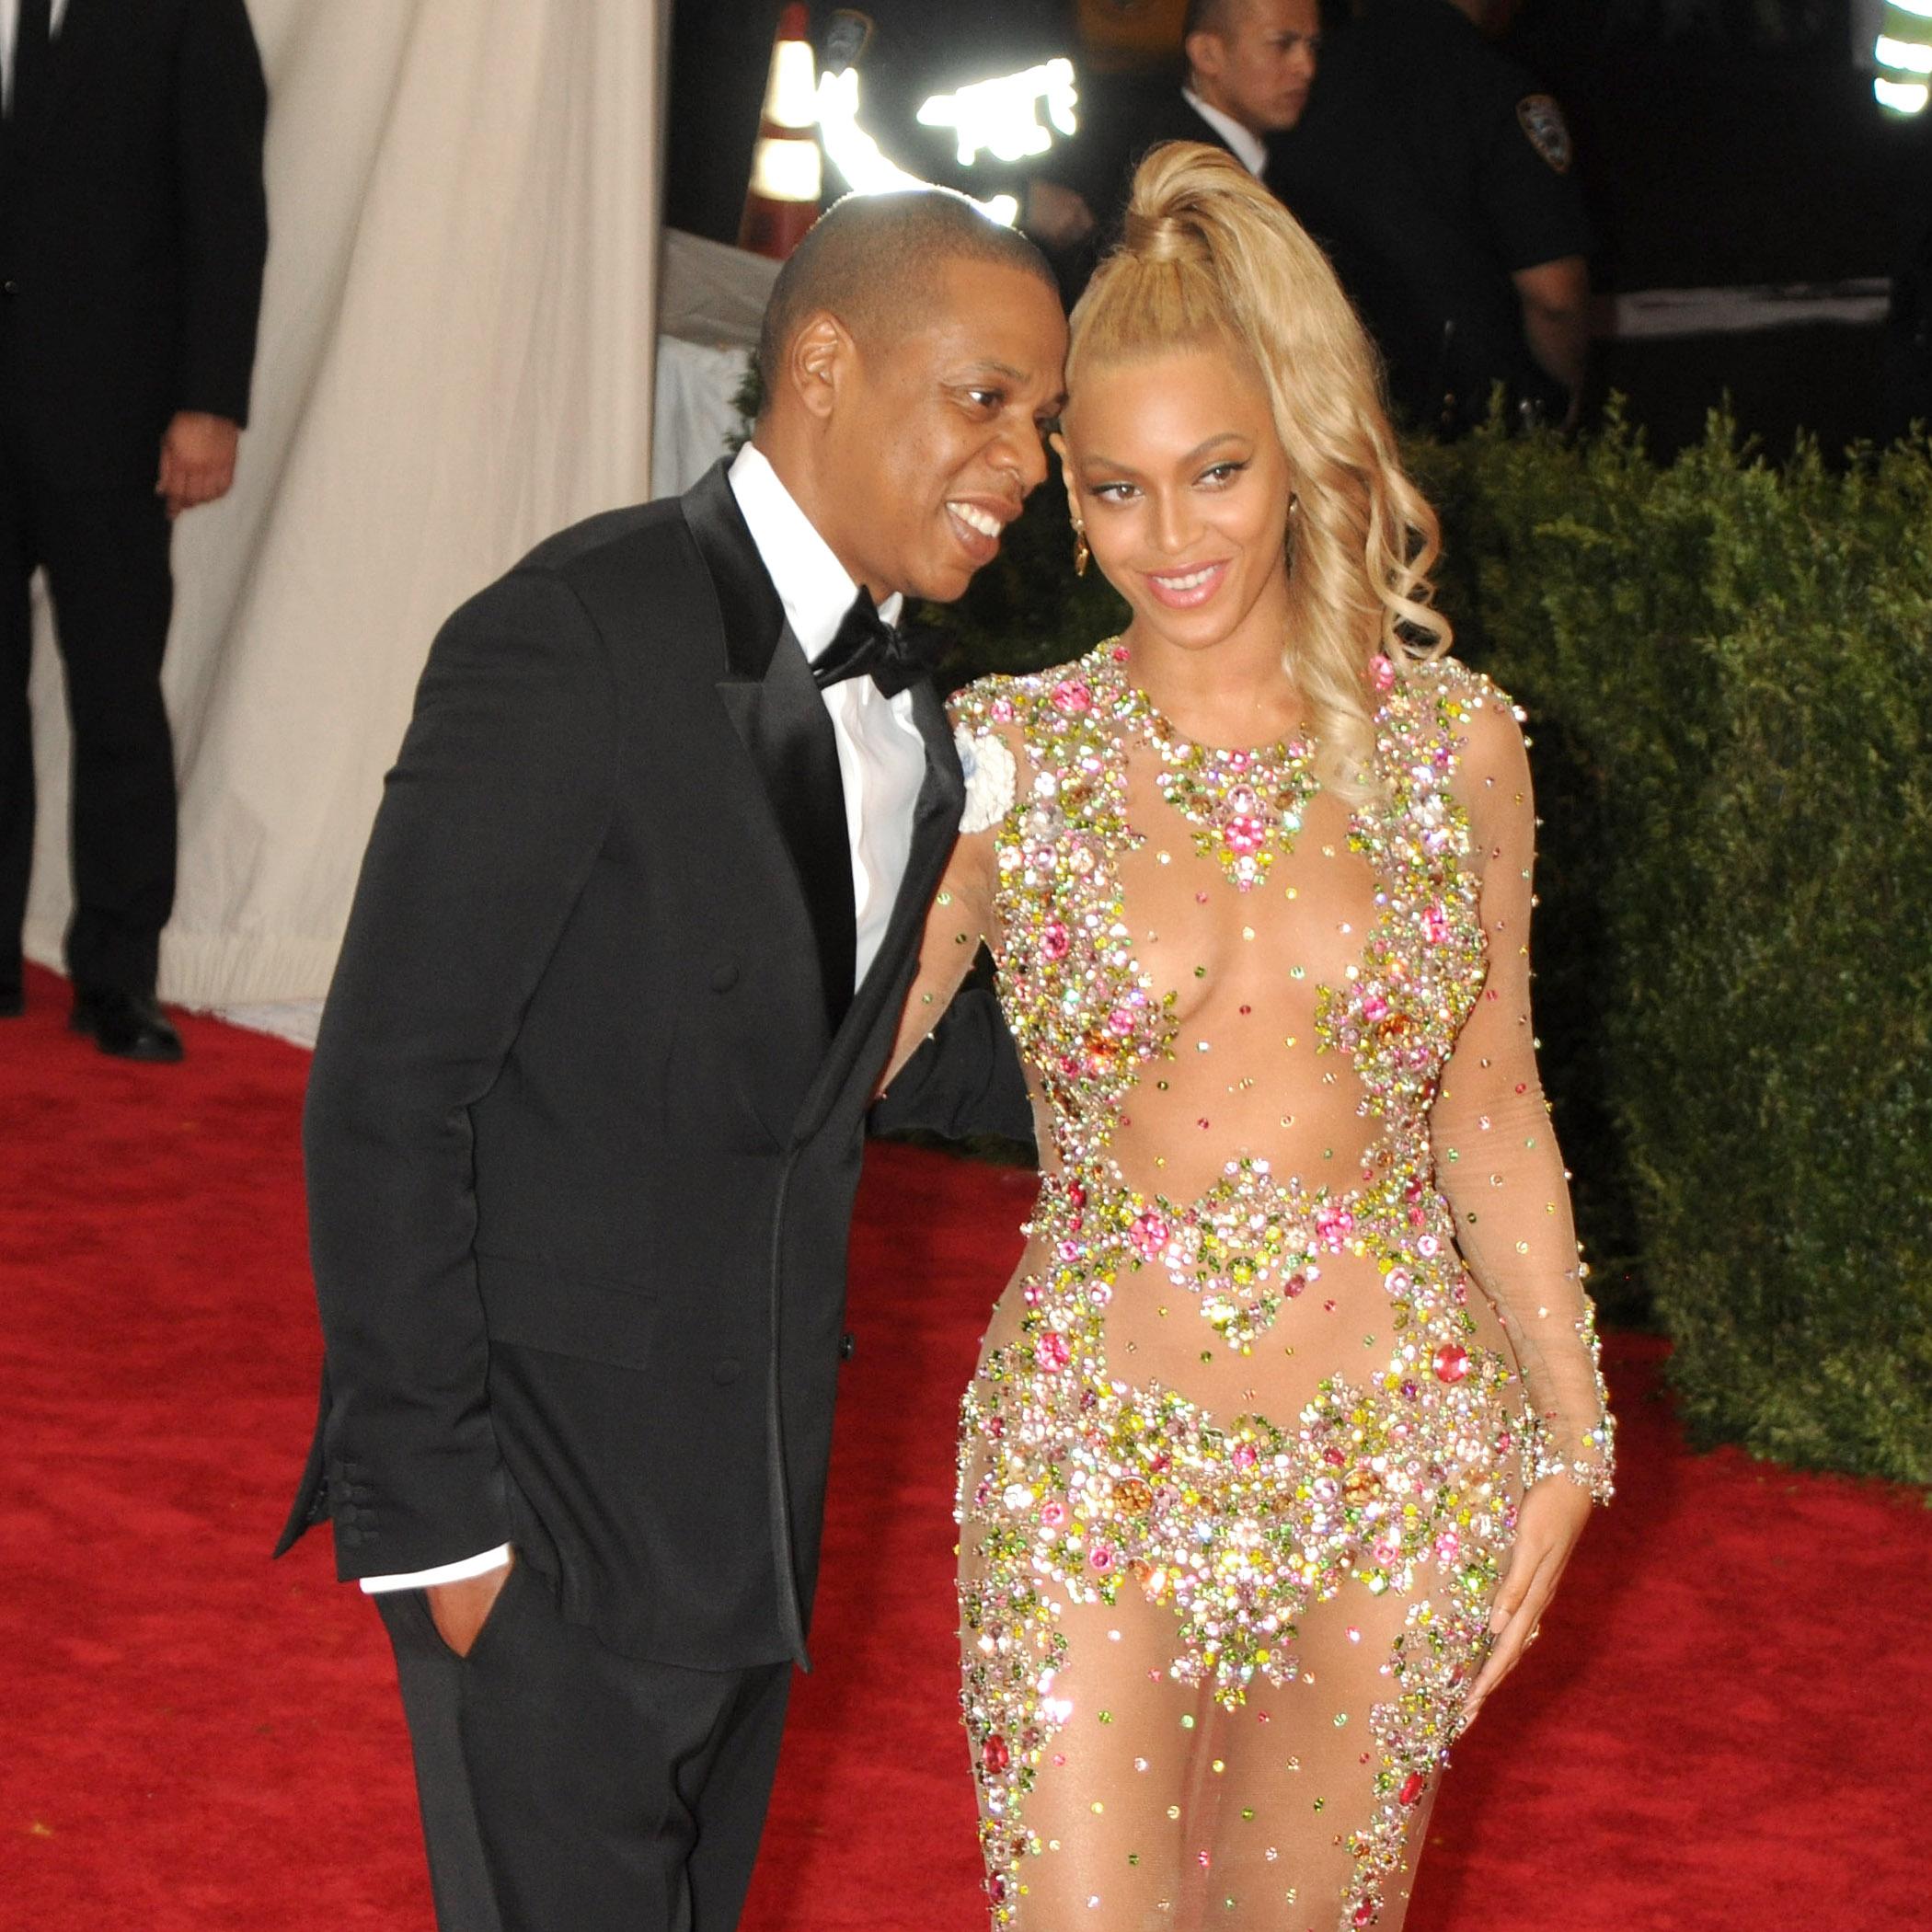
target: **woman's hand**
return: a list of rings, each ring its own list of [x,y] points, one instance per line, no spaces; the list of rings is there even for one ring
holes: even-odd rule
[[[1463,1730],[1473,1723],[1490,1693],[1513,1669],[1537,1634],[1541,1616],[1552,1597],[1594,1505],[1588,1492],[1563,1475],[1551,1475],[1533,1484],[1521,1503],[1515,1540],[1491,1609],[1490,1625],[1496,1642],[1471,1692],[1463,1718]]]

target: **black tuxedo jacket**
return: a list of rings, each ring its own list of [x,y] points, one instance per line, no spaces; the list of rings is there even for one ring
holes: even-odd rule
[[[50,55],[45,86],[0,124],[0,399],[9,433],[26,436],[38,469],[69,488],[154,481],[162,431],[177,410],[204,411],[246,423],[268,234],[261,160],[267,95],[244,0],[70,0]]]
[[[283,1547],[331,1513],[342,1577],[420,1570],[511,1542],[553,1583],[564,1612],[630,1656],[720,1670],[804,1657],[842,1338],[848,1227],[868,1105],[912,976],[926,909],[955,838],[964,789],[942,706],[927,684],[913,695],[927,756],[906,872],[880,953],[855,998],[850,852],[831,722],[719,466],[685,497],[600,516],[553,539],[453,616],[435,643],[373,834],[315,1058],[305,1121],[313,1260],[326,1343],[323,1410]],[[993,1071],[1008,1127],[1021,1091],[1012,1064]]]

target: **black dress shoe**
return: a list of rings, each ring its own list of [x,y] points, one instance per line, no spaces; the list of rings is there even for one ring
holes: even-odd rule
[[[104,1053],[146,1062],[178,1062],[184,1056],[180,1037],[151,995],[113,989],[77,988],[69,1023],[72,1030],[90,1035]]]

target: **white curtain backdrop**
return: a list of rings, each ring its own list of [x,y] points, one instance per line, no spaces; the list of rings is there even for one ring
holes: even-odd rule
[[[326,990],[369,826],[434,627],[452,608],[552,530],[598,510],[648,497],[661,159],[660,101],[669,0],[249,0],[272,95],[268,158],[271,244],[250,427],[231,498],[185,516],[176,532],[177,610],[165,677],[182,782],[180,891],[162,950],[162,996],[199,1006],[310,997]],[[68,910],[68,748],[59,676],[43,607],[39,613],[33,696],[40,814],[27,938],[32,957],[55,964]]]

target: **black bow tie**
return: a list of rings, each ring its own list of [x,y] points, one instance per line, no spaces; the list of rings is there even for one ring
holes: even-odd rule
[[[884,696],[895,696],[927,674],[935,655],[927,639],[889,625],[880,615],[868,590],[861,588],[833,639],[810,667],[815,684],[821,692],[848,678],[868,674]]]

